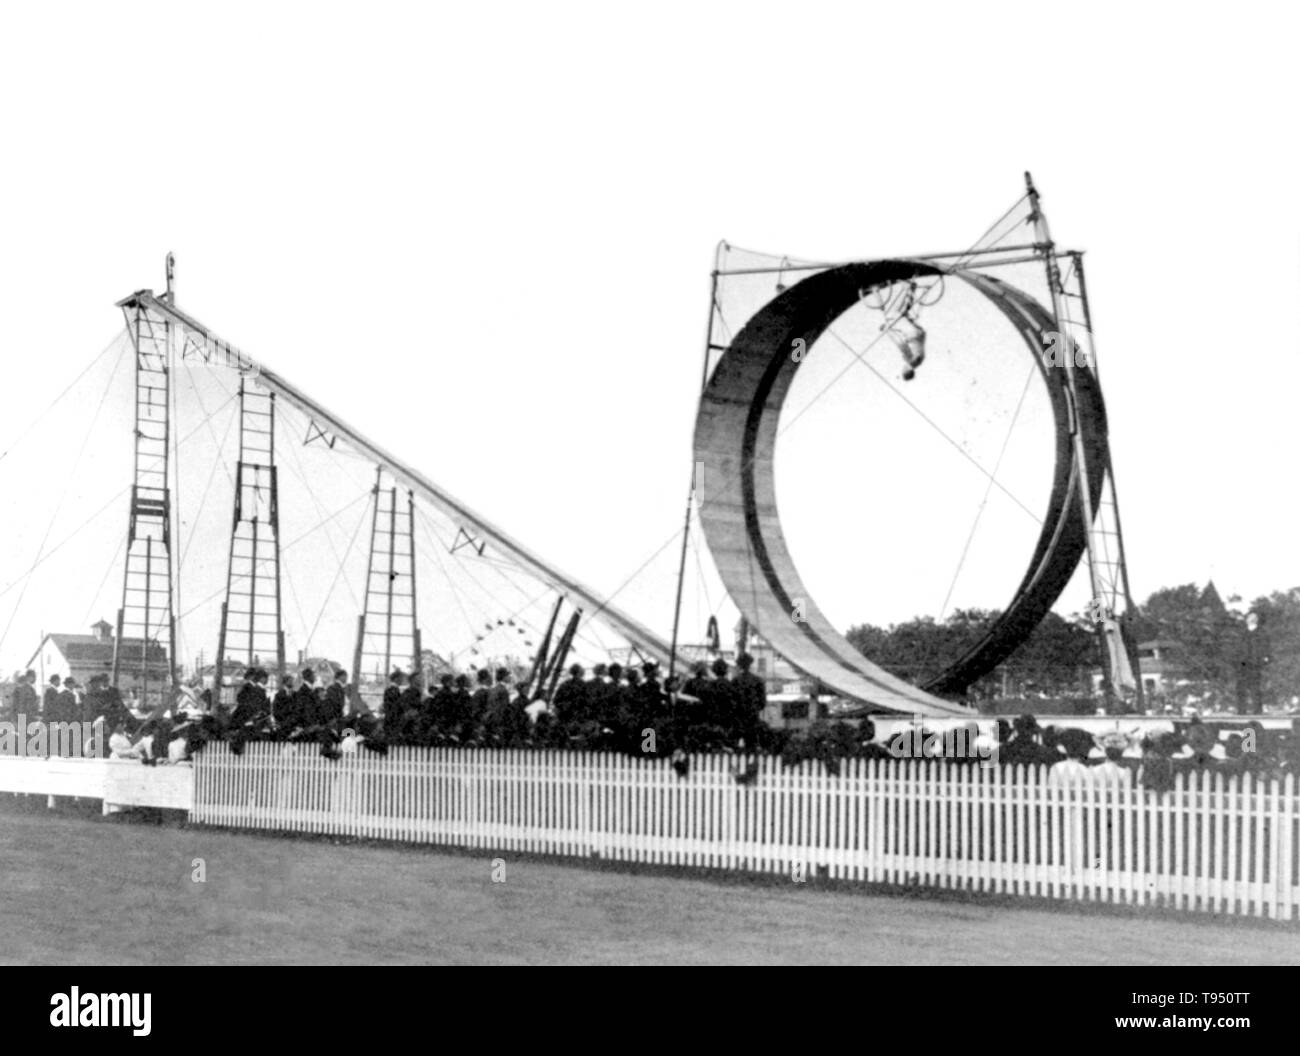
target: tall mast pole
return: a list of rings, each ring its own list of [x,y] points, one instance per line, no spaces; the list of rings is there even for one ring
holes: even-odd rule
[[[1106,481],[1109,488],[1114,520],[1114,530],[1119,564],[1120,586],[1123,592],[1126,613],[1131,613],[1135,609],[1129,578],[1122,522],[1113,462],[1110,456],[1108,443],[1105,467]],[[1089,300],[1087,290],[1082,252],[1074,252],[1072,257],[1083,315],[1084,325],[1089,341],[1090,362],[1095,376],[1099,379],[1099,368],[1095,350],[1095,340]],[[1140,660],[1134,660],[1135,669],[1134,688],[1139,711],[1145,711],[1145,689],[1140,670]],[[1127,648],[1127,641],[1121,636],[1120,648]]]
[[[1105,690],[1108,697],[1116,691],[1112,681],[1115,674],[1105,639],[1105,624],[1098,616],[1104,603],[1104,591],[1093,532],[1094,516],[1086,450],[1079,421],[1073,342],[1065,327],[1066,314],[1063,302],[1063,290],[1055,246],[1030,173],[1026,171],[1025,178],[1038,251],[1044,260],[1058,340],[1061,344],[1070,406],[1069,425],[1075,458],[1092,597],[1090,612],[1096,622],[1102,647],[1102,667],[1105,677]]]
[[[684,580],[689,540],[691,515],[697,482],[697,464],[693,463],[690,483],[685,509],[670,648],[668,678],[672,678],[675,673]],[[710,357],[713,350],[714,323],[717,307],[717,294],[720,265],[719,257],[726,243],[719,244],[715,259],[715,266],[711,275],[710,301],[700,391],[707,385]]]
[[[170,675],[173,692],[179,685],[180,658],[176,627],[176,607],[181,598],[181,568],[178,556],[173,556],[180,547],[180,493],[179,430],[171,426],[178,415],[178,393],[175,385],[170,383],[175,371],[175,338],[177,329],[168,321],[165,325],[167,364],[171,405],[167,428],[171,438],[171,473],[172,489],[171,516],[167,531],[174,545],[167,545],[167,560],[169,564],[169,577],[174,583],[174,589],[170,592],[168,617],[170,648]],[[168,304],[175,304],[175,256],[168,251],[165,262]]]
[[[135,427],[133,433],[133,473],[122,596],[112,667],[114,685],[127,676],[138,689],[142,701],[149,703],[151,677],[157,673],[159,701],[164,701],[168,682],[177,682],[177,663],[173,592],[172,525],[173,516],[172,459],[174,434],[169,426],[172,409],[172,335],[179,330],[167,316],[133,297],[117,304],[123,310],[135,358]]]

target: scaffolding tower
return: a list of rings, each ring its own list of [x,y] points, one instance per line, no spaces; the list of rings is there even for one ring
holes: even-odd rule
[[[136,689],[142,702],[161,700],[166,689],[177,684],[173,590],[170,467],[171,368],[173,325],[134,296],[120,302],[135,355],[135,393],[134,462],[121,607],[118,611],[111,677],[115,686]]]
[[[1099,501],[1093,505],[1082,436],[1072,413],[1072,439],[1079,468],[1078,485],[1087,545],[1087,556],[1091,594],[1086,613],[1100,640],[1105,694],[1111,704],[1125,692],[1133,693],[1140,711],[1144,705],[1144,693],[1139,662],[1126,633],[1126,622],[1135,609],[1130,590],[1113,466],[1107,444]],[[1057,253],[1035,186],[1027,172],[1026,181],[1038,251],[1044,260],[1053,311],[1063,349],[1062,362],[1068,382],[1071,406],[1078,407],[1074,378],[1076,371],[1088,371],[1098,378],[1096,352],[1081,253]]]
[[[421,642],[417,618],[414,527],[414,494],[408,490],[405,510],[399,512],[399,490],[395,484],[384,487],[384,467],[378,467],[373,494],[373,515],[363,613],[359,617],[353,676],[357,694],[371,709],[378,708],[390,672],[394,666],[408,666],[411,674],[419,674],[421,667]]]
[[[240,429],[226,595],[222,605],[213,692],[222,693],[225,688],[225,662],[232,659],[247,668],[273,665],[278,684],[284,684],[285,644],[281,616],[281,566],[277,474],[275,462],[275,396],[240,378],[239,394]]]

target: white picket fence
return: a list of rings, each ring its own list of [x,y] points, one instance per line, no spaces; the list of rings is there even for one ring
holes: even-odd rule
[[[287,751],[281,744],[252,744],[238,757],[223,744],[209,746],[196,761],[192,820],[205,824],[450,845],[508,853],[512,851],[859,881],[1295,919],[1300,914],[1299,809],[1294,778],[1266,783],[1218,774],[1180,775],[1172,792],[1047,785],[1045,769],[960,767],[920,761],[848,760],[837,777],[810,762],[789,770],[765,758],[753,784],[740,784],[725,756],[692,757],[687,777],[679,777],[664,759],[575,752],[394,748],[385,756],[363,752],[330,762],[310,747]]]
[[[86,758],[32,758],[0,756],[0,793],[46,797],[50,807],[54,806],[57,798],[100,800],[104,814],[139,807],[154,807],[189,811],[193,804],[193,771],[190,765],[145,767],[137,760]]]

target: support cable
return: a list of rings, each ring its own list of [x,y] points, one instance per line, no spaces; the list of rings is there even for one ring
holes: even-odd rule
[[[116,552],[106,567],[104,575],[93,597],[90,605],[81,622],[81,626],[87,626],[91,616],[98,605],[104,587],[122,555],[127,543],[126,537],[124,535],[119,542]]]
[[[939,621],[943,620],[991,493],[997,473],[1001,465],[1025,401],[1035,369],[1031,364],[1016,407],[993,468],[993,475],[987,483],[953,576],[939,613]]]
[[[132,485],[127,485],[112,496],[94,513],[90,515],[76,528],[42,556],[24,573],[0,590],[0,598],[21,584],[25,583],[40,565],[47,561],[124,496],[131,492]],[[198,431],[198,426],[181,441],[181,446]],[[161,461],[156,459],[146,470],[157,469]]]
[[[368,490],[365,494],[359,495],[344,506],[330,514],[324,519],[302,533],[293,540],[281,547],[281,555],[316,532],[349,510],[360,502],[369,500],[370,495]],[[190,615],[205,604],[224,594],[227,587],[223,584],[218,590],[210,594],[178,615],[178,619]],[[268,563],[268,559],[260,563],[264,565]]]
[[[49,412],[69,394],[112,349],[115,345],[126,337],[126,331],[124,327],[85,368],[44,408],[0,455],[0,460],[6,457],[36,428]]]
[[[313,638],[328,607],[339,580],[343,575],[345,565],[344,561],[338,561],[336,572],[316,620],[307,636],[307,643]],[[354,547],[361,528],[365,522],[366,515],[369,511],[369,502],[367,502],[358,521],[351,538],[345,551],[345,556],[350,555]],[[368,499],[374,492],[367,491]]]
[[[217,456],[214,460],[194,518],[195,526],[201,520],[211,488],[215,478],[218,468],[226,468],[220,454],[225,450],[230,434],[237,417],[232,415],[228,421],[225,431],[219,443]],[[197,533],[191,532],[183,548],[178,565],[178,570],[185,565],[186,559]],[[177,599],[179,608],[180,595],[178,583]],[[179,494],[176,502],[179,509]],[[227,469],[227,478],[229,474]]]
[[[84,433],[81,444],[72,466],[67,475],[58,501],[46,527],[37,551],[37,558],[23,579],[23,585],[3,631],[0,635],[0,648],[2,648],[23,601],[34,570],[43,561],[45,548],[68,493],[76,477],[76,473],[112,387],[112,383],[119,369],[126,350],[125,346],[120,351],[107,385],[101,394],[93,416]]]

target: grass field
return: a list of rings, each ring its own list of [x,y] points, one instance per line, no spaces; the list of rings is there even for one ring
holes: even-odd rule
[[[493,882],[493,857],[256,835],[43,810],[42,801],[5,798],[0,803],[0,867],[5,915],[0,963],[121,964],[154,963],[510,963],[1201,964],[1300,964],[1300,929],[1276,925],[927,899],[767,881],[743,881],[628,872],[504,856],[505,882]],[[195,858],[202,858],[207,880],[194,882]]]

